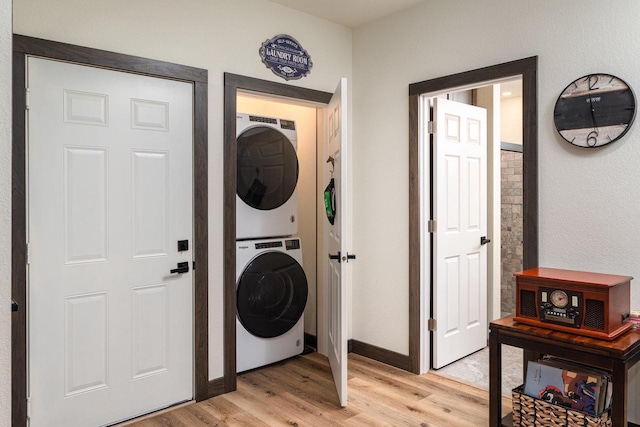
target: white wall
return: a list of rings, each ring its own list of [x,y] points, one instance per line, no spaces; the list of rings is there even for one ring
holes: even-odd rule
[[[239,94],[237,98],[237,112],[280,118],[295,121],[297,133],[297,153],[299,166],[298,191],[298,231],[297,235],[301,240],[301,245],[303,253],[303,268],[307,277],[308,287],[308,297],[304,315],[304,332],[316,336],[317,330],[316,271],[316,171],[317,158],[316,129],[316,108],[312,107],[292,104],[277,100]]]
[[[11,399],[11,321],[9,303],[11,296],[11,272],[10,268],[11,264],[11,91],[12,21],[12,0],[0,0],[0,77],[0,131],[0,425],[5,426],[10,425]]]
[[[580,149],[569,145],[558,136],[553,126],[553,108],[558,94],[574,79],[593,72],[611,73],[625,79],[639,94],[640,86],[640,53],[636,41],[640,35],[640,1],[618,0],[614,7],[598,0],[534,1],[495,0],[490,2],[462,1],[449,2],[427,1],[413,8],[354,30],[353,96],[354,102],[354,243],[359,262],[354,264],[353,313],[353,338],[406,354],[408,350],[408,165],[408,115],[407,86],[412,83],[535,55],[539,57],[538,87],[540,264],[544,266],[630,275],[637,278],[632,283],[632,308],[640,310],[640,260],[638,256],[640,195],[640,123],[636,123],[622,140],[601,149]]]
[[[282,33],[295,37],[309,53],[314,64],[309,76],[289,84],[332,92],[341,76],[351,77],[351,30],[263,0],[191,0],[184,2],[166,0],[112,1],[48,0],[16,0],[13,5],[15,33],[199,67],[209,70],[209,279],[210,380],[223,376],[223,220],[223,71],[285,83],[262,64],[258,54],[259,46],[267,39]]]
[[[516,144],[522,144],[523,137],[522,118],[522,97],[518,96],[501,97],[501,141]]]
[[[408,348],[407,311],[408,254],[407,241],[408,219],[408,187],[407,166],[408,114],[407,87],[410,83],[535,55],[539,56],[538,90],[540,239],[540,265],[631,275],[640,279],[640,261],[637,256],[637,243],[640,239],[640,223],[635,220],[640,202],[640,191],[635,191],[640,179],[637,161],[640,156],[640,124],[636,124],[621,141],[597,150],[578,149],[564,142],[554,130],[552,113],[557,96],[570,81],[598,69],[620,76],[638,91],[640,87],[640,52],[633,43],[640,33],[635,17],[640,11],[640,3],[630,0],[617,2],[614,9],[596,0],[579,1],[574,0],[557,3],[502,0],[489,3],[430,1],[354,31],[354,202],[354,242],[363,262],[354,267],[353,338],[406,354]],[[591,43],[583,43],[586,28],[607,28]],[[635,285],[632,292],[633,308],[640,309],[640,287]],[[464,31],[450,31],[449,20],[455,20]],[[379,209],[380,194],[384,198],[386,209]]]

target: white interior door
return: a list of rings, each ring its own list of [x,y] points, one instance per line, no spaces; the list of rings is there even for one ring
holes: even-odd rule
[[[348,239],[348,232],[351,227],[347,201],[348,194],[347,185],[347,129],[347,80],[342,78],[327,108],[326,129],[327,138],[326,147],[327,158],[332,158],[333,162],[326,163],[325,176],[327,182],[333,177],[335,185],[335,198],[336,204],[334,224],[330,224],[325,216],[324,231],[324,237],[329,257],[328,264],[328,270],[325,275],[328,292],[329,321],[328,330],[328,355],[341,406],[347,406],[347,291],[349,284],[350,274],[348,266],[349,261],[353,262],[349,256],[350,243]]]
[[[192,231],[192,84],[34,58],[28,58],[29,105],[28,110],[29,364],[30,426],[93,426],[106,425],[193,398]],[[189,273],[170,272],[180,261],[187,264]],[[189,250],[179,251],[177,240],[189,241]]]
[[[434,292],[433,317],[436,321],[433,337],[433,367],[437,369],[485,347],[487,343],[488,326],[487,321],[487,249],[482,239],[487,237],[487,143],[486,109],[437,98],[434,104],[434,116],[435,126],[433,150],[434,168],[433,172],[435,229],[433,240],[434,276],[433,288]]]

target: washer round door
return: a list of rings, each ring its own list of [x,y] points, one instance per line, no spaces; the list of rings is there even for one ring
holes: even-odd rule
[[[253,259],[246,267],[240,276],[237,286],[237,312],[238,318],[247,331],[256,336],[263,338],[271,338],[279,336],[293,328],[303,314],[308,296],[308,286],[306,276],[300,264],[290,256],[282,252],[266,252]]]
[[[287,137],[274,128],[263,126],[258,126],[246,130],[237,137],[237,194],[247,205],[260,210],[271,210],[282,206],[291,196],[296,188],[298,177],[298,161],[295,149]]]

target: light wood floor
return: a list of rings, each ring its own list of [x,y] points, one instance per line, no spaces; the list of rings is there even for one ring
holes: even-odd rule
[[[353,354],[349,354],[348,407],[340,408],[328,362],[324,356],[316,353],[298,357],[267,367],[238,375],[238,390],[197,403],[192,403],[155,415],[126,424],[131,427],[257,426],[423,426],[435,427],[472,426],[488,426],[488,391],[431,373],[420,376]],[[503,401],[503,414],[509,413],[510,399],[505,397]]]

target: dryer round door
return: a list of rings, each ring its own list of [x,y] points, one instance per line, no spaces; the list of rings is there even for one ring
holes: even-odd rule
[[[296,188],[298,177],[298,161],[295,149],[287,137],[274,128],[263,126],[258,126],[246,130],[237,137],[237,194],[247,205],[260,210],[270,210],[280,207],[290,198]]]
[[[280,336],[293,328],[303,314],[307,300],[308,288],[306,276],[300,264],[290,256],[282,252],[266,252],[253,259],[246,267],[239,278],[237,286],[237,312],[238,318],[247,331],[256,336],[263,338],[270,338]]]

